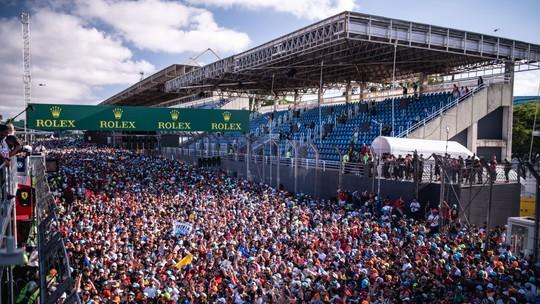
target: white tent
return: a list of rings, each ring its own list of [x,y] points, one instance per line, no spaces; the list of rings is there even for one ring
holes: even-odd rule
[[[453,141],[448,141],[428,140],[418,139],[400,138],[379,136],[372,142],[371,146],[374,152],[378,155],[385,153],[389,153],[396,156],[400,155],[404,156],[408,154],[411,154],[416,150],[418,154],[422,154],[427,157],[434,153],[444,155],[446,151],[452,157],[456,158],[459,156],[465,158],[474,154],[465,147],[457,142]]]

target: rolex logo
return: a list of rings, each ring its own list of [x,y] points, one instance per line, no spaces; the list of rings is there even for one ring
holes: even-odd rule
[[[118,120],[120,120],[122,118],[123,110],[120,108],[117,108],[113,109],[114,118]]]
[[[223,112],[222,114],[225,122],[228,122],[229,121],[231,117],[231,113],[227,111]]]
[[[59,106],[52,106],[50,109],[51,114],[53,118],[59,118],[60,115],[62,110]]]
[[[179,112],[177,110],[173,110],[170,112],[171,118],[173,121],[177,121],[179,117]]]

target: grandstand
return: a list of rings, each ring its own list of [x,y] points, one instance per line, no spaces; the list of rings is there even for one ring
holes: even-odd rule
[[[540,45],[420,23],[349,12],[344,12],[246,51],[201,67],[173,64],[102,102],[102,106],[113,105],[216,109],[221,108],[250,109],[249,132],[210,133],[178,132],[86,132],[84,140],[105,146],[89,145],[77,139],[41,139],[34,154],[4,162],[2,202],[1,245],[0,279],[8,264],[22,264],[22,249],[14,253],[14,228],[7,233],[7,213],[12,212],[14,224],[20,212],[29,209],[38,224],[29,231],[38,257],[30,258],[39,272],[39,281],[18,289],[42,303],[227,303],[343,302],[360,303],[381,301],[410,303],[479,302],[510,301],[514,295],[522,304],[534,301],[533,283],[540,279],[540,263],[533,267],[521,239],[504,239],[507,219],[519,214],[520,169],[502,160],[511,156],[513,85],[514,72],[540,68]],[[330,90],[342,92],[342,96],[326,98]],[[223,110],[223,121],[228,122],[232,113]],[[514,276],[511,286],[499,278]],[[317,93],[314,103],[301,99]],[[496,267],[487,264],[495,251]],[[273,106],[257,104],[262,100],[273,100]],[[12,299],[14,279],[10,272]],[[15,182],[28,188],[15,189]],[[279,102],[292,97],[294,102]]]
[[[489,35],[396,19],[350,12],[344,12],[243,52],[200,67],[173,65],[102,102],[108,104],[165,106],[182,106],[208,99],[219,104],[224,92],[245,98],[270,96],[277,100],[277,95],[294,97],[294,102],[289,105],[293,113],[279,109],[270,123],[267,111],[252,115],[251,132],[256,138],[253,147],[257,147],[283,133],[295,130],[287,138],[298,144],[314,144],[319,151],[310,150],[309,157],[319,154],[322,159],[335,160],[346,151],[356,128],[360,130],[358,145],[362,143],[369,144],[379,133],[381,127],[389,129],[391,135],[403,137],[458,140],[472,151],[485,156],[495,154],[499,160],[511,157],[511,103],[514,72],[538,69],[540,58],[540,46],[525,42]],[[479,86],[478,77],[482,77],[480,91],[491,92],[483,96],[470,94],[458,101],[447,97],[455,84],[459,90],[467,86],[469,93]],[[185,148],[210,147],[198,133],[197,140],[173,140]],[[469,122],[458,120],[458,112],[463,112],[465,104],[472,106],[468,111],[477,112]],[[329,88],[337,88],[343,91],[343,98],[325,99],[323,91]],[[241,148],[246,149],[246,138],[239,135],[235,138],[223,139],[223,143],[234,142]],[[302,104],[302,95],[319,94],[316,104]],[[281,142],[280,154],[285,154],[291,143]],[[345,113],[348,119],[343,123],[337,122],[337,116]],[[363,103],[373,107],[375,115],[368,114]],[[494,125],[502,125],[501,131],[490,132]],[[409,88],[408,96],[401,97],[402,88]],[[412,97],[413,86],[420,96],[418,100]],[[386,87],[381,92],[372,92],[374,87]],[[362,106],[349,103],[356,99]],[[475,110],[468,98],[474,98]],[[271,148],[265,147],[265,153],[270,153]],[[191,137],[189,133],[179,137]],[[271,112],[279,108],[275,105]],[[299,115],[293,115],[299,109]]]
[[[513,104],[515,105],[519,105],[529,103],[536,102],[540,102],[540,98],[537,96],[515,96],[513,100]]]

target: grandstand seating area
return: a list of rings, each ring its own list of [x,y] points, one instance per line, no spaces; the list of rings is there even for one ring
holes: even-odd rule
[[[381,122],[384,129],[384,125],[391,125],[392,117],[392,99],[388,99],[374,104],[375,111],[362,112],[348,120],[343,124],[336,124],[331,133],[320,142],[318,138],[314,138],[314,142],[317,146],[319,150],[321,159],[334,160],[339,160],[339,156],[336,152],[337,147],[341,153],[345,153],[349,146],[356,127],[359,129],[359,136],[357,147],[364,143],[369,146],[375,138],[379,135],[381,125],[375,122]],[[418,100],[413,97],[395,98],[394,100],[395,130],[394,135],[396,136],[403,131],[407,130],[410,126],[436,111],[453,100],[450,93],[435,93],[433,94],[422,95]],[[348,111],[345,105],[340,105],[333,115]],[[347,107],[354,107],[356,104],[352,104]],[[311,153],[308,157],[315,157]]]
[[[410,126],[438,110],[453,100],[450,92],[440,92],[421,95],[417,98],[412,96],[389,98],[379,102],[359,102],[347,104],[328,105],[321,107],[321,115],[323,124],[333,124],[330,132],[320,141],[318,136],[319,122],[319,108],[317,107],[303,111],[297,118],[289,119],[290,114],[287,110],[275,111],[272,129],[275,139],[280,134],[289,134],[294,141],[306,142],[311,141],[317,146],[322,160],[339,160],[338,149],[341,155],[346,152],[350,145],[355,128],[359,128],[359,136],[356,148],[363,144],[369,145],[379,134],[379,127],[391,126],[392,116],[392,100],[395,108],[395,135],[407,130]],[[268,135],[264,133],[266,127],[270,128],[270,113],[265,114],[252,114],[250,121],[250,132],[259,137]],[[245,138],[241,134],[230,133],[213,137],[211,143],[219,143],[221,151],[225,149],[228,144],[237,144],[240,148],[245,142]],[[280,141],[280,155],[285,156],[287,151],[292,151],[290,144],[285,141]],[[300,123],[297,131],[290,133],[291,125]],[[310,148],[307,158],[315,158],[314,152]],[[270,146],[266,145],[265,154],[270,155]],[[339,116],[346,117],[345,121],[339,121]]]

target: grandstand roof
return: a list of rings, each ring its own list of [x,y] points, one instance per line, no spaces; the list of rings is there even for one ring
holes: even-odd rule
[[[262,90],[287,91],[298,88],[315,88],[319,86],[322,61],[323,65],[322,79],[325,84],[342,83],[348,81],[385,83],[393,79],[394,51],[396,55],[396,79],[407,78],[414,74],[421,73],[430,74],[437,73],[446,74],[457,73],[487,66],[501,65],[506,61],[512,61],[518,64],[535,65],[536,69],[540,60],[540,45],[533,44],[509,39],[432,25],[351,12],[344,12],[296,31],[241,53],[217,61],[167,81],[165,87],[166,92],[179,92],[204,89],[239,90]]]
[[[513,104],[516,105],[525,104],[527,103],[540,102],[540,98],[537,96],[515,96],[513,100]]]
[[[180,96],[175,92],[171,93],[165,92],[164,87],[165,82],[193,70],[198,67],[189,65],[173,64],[140,81],[117,94],[107,99],[100,104],[105,105],[154,105]]]

